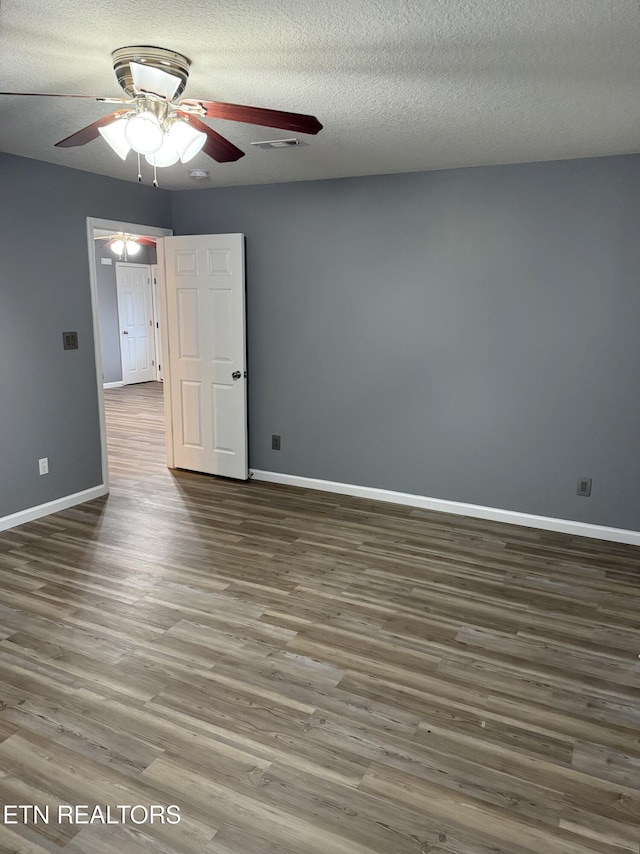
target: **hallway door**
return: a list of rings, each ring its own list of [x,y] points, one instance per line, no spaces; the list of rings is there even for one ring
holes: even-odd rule
[[[127,263],[116,263],[117,293],[123,384],[137,383],[155,380],[155,339],[153,325],[153,315],[150,265]]]

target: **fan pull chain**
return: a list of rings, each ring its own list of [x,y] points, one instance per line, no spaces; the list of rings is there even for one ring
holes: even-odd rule
[[[137,153],[137,158],[138,174],[137,179],[138,177],[138,182],[141,183],[142,182],[141,165],[140,157],[140,153]]]
[[[157,179],[157,169],[154,157],[153,174],[154,172],[153,185],[156,188],[160,187]]]

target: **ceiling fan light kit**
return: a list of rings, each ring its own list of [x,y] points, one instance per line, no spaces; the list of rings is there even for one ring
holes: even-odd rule
[[[140,244],[134,239],[128,239],[124,240],[120,239],[113,242],[110,247],[113,253],[119,256],[125,255],[125,261],[127,255],[132,256],[137,255],[141,248]]]
[[[154,168],[154,186],[158,186],[155,170],[173,165],[179,161],[185,163],[192,159],[203,147],[207,139],[207,134],[188,125],[188,120],[174,114],[170,104],[154,93],[146,93],[135,95],[135,106],[127,116],[116,118],[113,122],[97,129],[105,140],[124,161],[131,149],[141,156]],[[167,92],[179,89],[180,81],[174,80],[174,84],[164,87]],[[165,71],[156,73],[168,78],[172,76]],[[137,73],[133,78],[138,82],[143,79]],[[148,75],[144,79],[153,83],[154,78]]]
[[[57,147],[72,147],[84,145],[101,136],[121,159],[125,160],[132,149],[136,152],[138,161],[138,180],[142,181],[140,157],[144,157],[154,170],[153,186],[158,186],[156,169],[171,166],[178,162],[187,163],[201,151],[219,163],[238,161],[245,153],[204,123],[200,118],[214,118],[316,135],[323,127],[314,116],[213,101],[192,99],[177,100],[182,94],[188,81],[190,60],[183,55],[167,49],[150,46],[128,46],[115,50],[112,54],[114,72],[127,97],[119,98],[76,95],[41,94],[40,97],[68,97],[93,99],[100,102],[124,105],[118,109],[57,143]],[[297,140],[272,141],[268,147],[287,147],[301,142]],[[21,94],[4,92],[0,95],[17,95]],[[25,97],[38,93],[24,93]]]
[[[135,235],[123,232],[118,233],[94,236],[94,240],[99,241],[107,241],[104,245],[105,248],[110,248],[113,253],[126,262],[130,256],[134,256],[139,253],[143,245],[150,246],[155,248],[156,244],[155,238]]]

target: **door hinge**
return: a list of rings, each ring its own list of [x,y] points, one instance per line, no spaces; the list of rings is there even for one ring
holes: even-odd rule
[[[156,328],[160,329],[159,328],[159,322],[156,322]]]

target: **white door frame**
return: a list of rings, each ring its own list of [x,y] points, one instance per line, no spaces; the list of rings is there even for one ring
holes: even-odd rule
[[[174,230],[170,229],[93,217],[86,217],[92,314],[99,418],[103,485],[106,493],[109,489],[108,459],[106,433],[106,426],[102,372],[102,363],[98,304],[97,271],[95,252],[94,229],[107,229],[113,232],[122,231],[140,235],[146,235],[156,237],[172,236]]]
[[[144,268],[147,272],[147,284],[149,295],[149,306],[151,313],[151,326],[152,332],[150,339],[152,354],[150,361],[153,369],[153,380],[157,379],[157,364],[156,324],[152,276],[152,266],[157,266],[146,263],[140,263],[132,261],[117,261],[115,265],[116,271],[116,287],[118,316],[120,335],[119,339],[122,380],[123,385],[130,384],[125,382],[125,374],[124,367],[125,363],[124,344],[122,332],[123,320],[123,314],[121,302],[119,277],[118,274],[124,267],[135,267]]]
[[[163,382],[163,373],[161,366],[163,361],[162,344],[162,330],[160,326],[161,319],[159,266],[157,262],[150,265],[151,270],[153,315],[154,329],[155,353],[156,381]],[[158,245],[156,248],[156,259],[158,252]],[[160,241],[159,246],[163,243]]]

